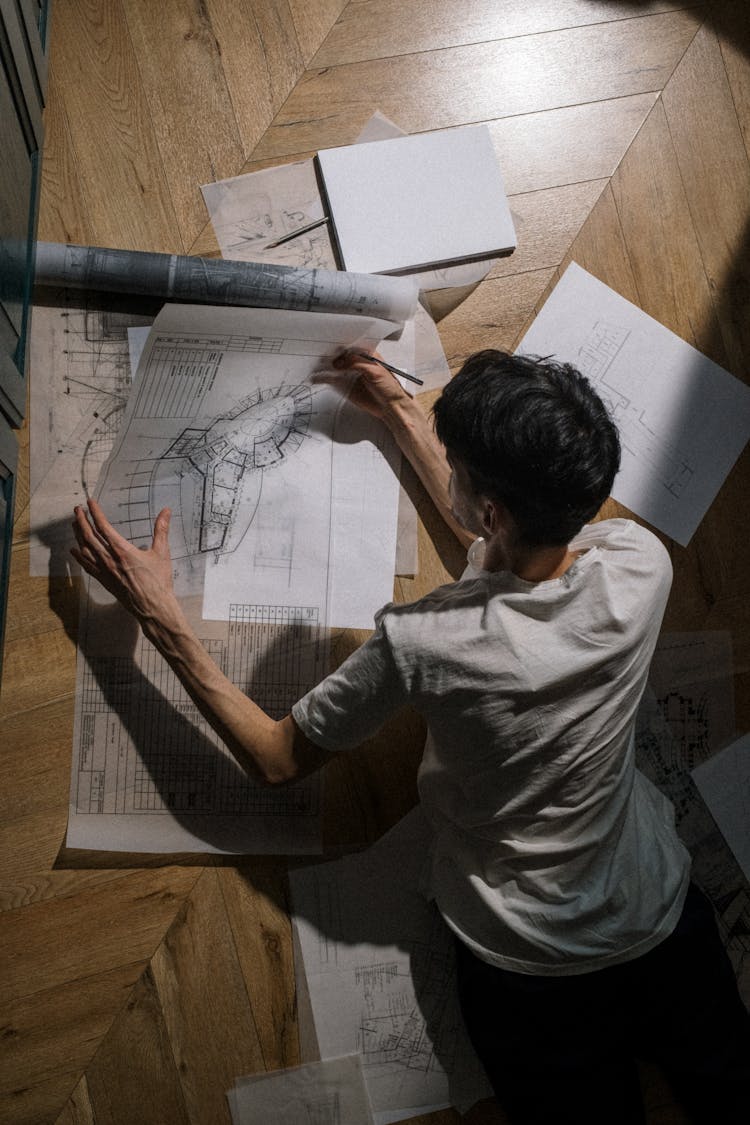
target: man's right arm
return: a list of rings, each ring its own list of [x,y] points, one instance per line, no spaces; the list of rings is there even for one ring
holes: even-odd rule
[[[445,522],[464,545],[470,546],[475,537],[458,523],[453,516],[449,485],[451,471],[444,448],[438,440],[428,418],[417,401],[405,392],[394,375],[375,363],[369,363],[361,357],[361,353],[343,353],[334,363],[334,367],[350,378],[346,385],[336,375],[319,377],[347,394],[353,404],[381,419],[391,432],[401,451],[411,464]]]

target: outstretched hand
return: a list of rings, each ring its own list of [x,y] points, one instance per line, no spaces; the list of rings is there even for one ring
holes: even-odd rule
[[[346,351],[333,360],[333,371],[320,372],[313,377],[314,382],[328,384],[347,397],[352,404],[380,419],[385,419],[396,404],[405,400],[410,402],[410,397],[393,374],[378,364],[367,362],[358,351]]]
[[[96,579],[130,612],[141,622],[155,620],[173,594],[172,564],[168,541],[170,509],[163,509],[156,518],[151,549],[140,549],[121,536],[107,520],[101,507],[95,499],[89,499],[87,512],[81,505],[74,509],[73,529],[78,546],[71,549],[71,554],[86,572]]]

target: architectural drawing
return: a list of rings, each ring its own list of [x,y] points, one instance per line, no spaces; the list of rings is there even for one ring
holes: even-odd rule
[[[112,448],[130,391],[131,378],[127,332],[130,326],[151,324],[152,317],[94,306],[91,302],[83,306],[61,291],[54,306],[37,305],[34,310],[31,338],[31,439],[30,573],[40,575],[65,573],[68,564],[69,516],[72,508],[94,492],[99,473]]]
[[[750,436],[750,389],[668,329],[578,266],[571,262],[517,349],[521,354],[547,356],[578,366],[587,375],[610,407],[621,435],[622,463],[611,492],[614,498],[685,547]]]
[[[356,1050],[361,1056],[366,1083],[375,1114],[407,1108],[414,1114],[451,1103],[464,1109],[489,1092],[487,1081],[469,1045],[457,1005],[453,940],[436,909],[418,891],[430,833],[421,810],[416,809],[367,851],[330,863],[293,871],[290,876],[294,914],[320,1054],[325,1059]]]
[[[355,339],[377,342],[383,321],[329,314],[166,305],[148,336],[111,456],[101,474],[98,499],[120,533],[139,546],[151,543],[154,518],[163,506],[172,508],[170,537],[175,588],[198,635],[227,675],[271,715],[281,715],[328,671],[327,633],[330,590],[340,581],[344,593],[368,591],[374,576],[392,592],[394,546],[376,566],[369,536],[395,544],[399,476],[373,443],[383,429],[357,411],[347,434],[353,452],[342,475],[358,502],[366,498],[367,532],[362,524],[363,509],[346,505],[344,565],[334,581],[337,529],[334,517],[334,427],[343,405],[339,394],[309,381],[323,360]],[[317,852],[321,848],[314,786],[267,791],[251,784],[208,727],[164,662],[115,607],[97,605],[101,593],[95,586],[86,600],[80,633],[68,845],[139,851]],[[202,599],[205,569],[214,576],[213,599],[218,611],[204,620]]]
[[[414,311],[418,291],[415,283],[407,279],[278,265],[267,262],[248,262],[40,242],[36,249],[36,285],[43,288],[81,289],[114,293],[132,293],[164,300],[257,308],[328,312],[379,317],[396,325],[406,320]]]
[[[217,844],[227,836],[226,825],[213,832],[209,818],[233,818],[236,850],[273,851],[281,842],[295,850],[319,851],[319,801],[317,781],[272,790],[252,782],[222,746],[165,661],[141,635],[135,640],[132,626],[118,606],[99,608],[89,601],[82,619],[68,841],[69,846],[124,848],[135,851],[224,850]],[[232,605],[229,623],[201,626],[202,643],[230,680],[275,718],[283,717],[300,694],[318,682],[328,670],[328,639],[315,607]],[[162,846],[147,846],[158,830]],[[152,822],[146,831],[141,820],[146,813]],[[154,826],[154,817],[165,822]]]
[[[710,759],[731,739],[734,728],[734,703],[731,670],[731,643],[728,633],[665,633],[659,641],[651,670],[651,683],[639,710],[636,741],[638,767],[669,797],[674,806],[678,832],[693,856],[693,876],[712,901],[728,953],[736,969],[742,993],[750,1001],[750,886],[699,792],[690,771],[697,765]]]
[[[172,553],[174,560],[209,553],[217,556],[236,550],[259,509],[264,473],[278,467],[299,448],[307,433],[313,412],[312,394],[309,385],[281,386],[255,390],[231,411],[201,426],[187,426],[153,462],[137,462],[131,470],[128,494],[121,507],[120,520],[128,529],[128,539],[145,546],[150,544],[154,518],[164,506],[177,512],[181,536],[172,535]],[[259,555],[260,565],[289,565],[294,531],[282,512],[278,521],[265,529]],[[279,545],[269,550],[268,539],[275,539]]]
[[[661,486],[677,498],[689,486],[695,471],[684,451],[648,426],[647,411],[633,401],[633,374],[627,366],[617,366],[616,359],[630,337],[630,330],[622,325],[604,320],[596,320],[580,347],[575,364],[596,386],[599,393],[608,406],[617,425],[623,447],[643,465],[650,467]]]

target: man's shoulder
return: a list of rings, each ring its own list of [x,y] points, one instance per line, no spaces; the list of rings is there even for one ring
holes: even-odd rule
[[[633,576],[637,573],[658,585],[663,583],[670,585],[672,577],[672,564],[668,550],[656,534],[634,520],[625,518],[616,518],[596,522],[585,526],[572,542],[571,547],[580,550],[598,548],[600,557],[608,568],[622,568]]]

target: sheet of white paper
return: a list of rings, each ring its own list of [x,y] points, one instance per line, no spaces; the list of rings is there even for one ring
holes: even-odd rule
[[[746,878],[750,881],[750,735],[745,735],[692,771],[693,779]]]
[[[359,1055],[349,1055],[341,1058],[327,1060],[278,1071],[244,1077],[237,1080],[230,1101],[234,1125],[327,1125],[374,1125]]]
[[[488,274],[495,263],[496,259],[489,259],[483,261],[467,263],[430,270],[420,270],[412,274],[422,290],[442,289],[476,284]],[[377,110],[369,120],[355,140],[355,144],[372,141],[383,140],[406,135],[405,131]],[[442,385],[440,382],[431,385]]]
[[[35,576],[62,576],[75,567],[68,552],[73,542],[71,527],[72,508],[94,492],[100,470],[114,443],[130,389],[127,330],[130,325],[150,323],[151,318],[76,304],[80,294],[70,297],[61,292],[58,306],[35,305],[30,338],[30,364],[34,377],[30,380],[30,575]]]
[[[750,435],[750,389],[684,341],[572,262],[517,349],[523,354],[551,356],[574,365],[587,375],[611,410],[620,431],[623,461],[611,495],[681,544],[686,546]]]
[[[335,270],[336,262],[327,227],[322,226],[277,247],[269,247],[269,243],[322,217],[324,213],[313,160],[309,159],[238,176],[206,185],[201,188],[215,234],[224,258],[238,260],[271,262],[275,264]]]
[[[150,326],[146,327],[136,327],[128,328],[127,332],[128,342],[128,349],[130,368],[134,376],[137,371],[142,354],[149,336]]]
[[[329,387],[310,387],[309,372],[335,348],[355,341],[376,342],[382,323],[331,314],[167,305],[150,333],[113,452],[100,477],[100,501],[119,531],[136,544],[149,544],[156,512],[166,505],[173,511],[170,538],[176,582],[194,627],[227,675],[271,713],[281,714],[328,671],[326,621],[329,601],[334,446],[330,438],[342,401]],[[165,664],[117,607],[101,606],[90,597],[85,601],[80,636],[68,846],[146,851],[319,851],[317,783],[277,792],[251,786],[223,751]],[[201,621],[199,594],[204,574],[248,542],[255,544],[249,566],[234,589],[213,588],[221,609],[213,621]],[[379,456],[369,440],[351,446],[371,459]],[[356,589],[361,577],[344,569],[342,583]]]
[[[67,846],[73,848],[150,853],[194,852],[295,854],[320,853],[320,779],[315,777],[288,788],[272,789],[252,783],[219,741],[163,659],[142,636],[131,617],[98,587],[87,588],[81,611]],[[316,606],[285,610],[280,607],[248,604],[233,606],[230,622],[201,622],[199,599],[182,599],[185,612],[203,644],[231,681],[275,717],[282,718],[301,691],[317,682],[328,671],[328,635],[319,627]]]
[[[516,247],[516,237],[496,155],[486,126],[474,125],[321,150],[317,157],[344,268],[361,272],[406,272],[473,258],[489,257]]]
[[[469,1045],[458,1009],[454,977],[453,938],[435,908],[418,891],[431,836],[420,808],[415,810],[368,851],[289,873],[293,907],[321,1057],[328,1058],[358,1050],[362,1054],[368,1090],[375,1114],[389,1114],[392,1121],[452,1103],[465,1110],[477,1099],[491,1095],[487,1081]]]

